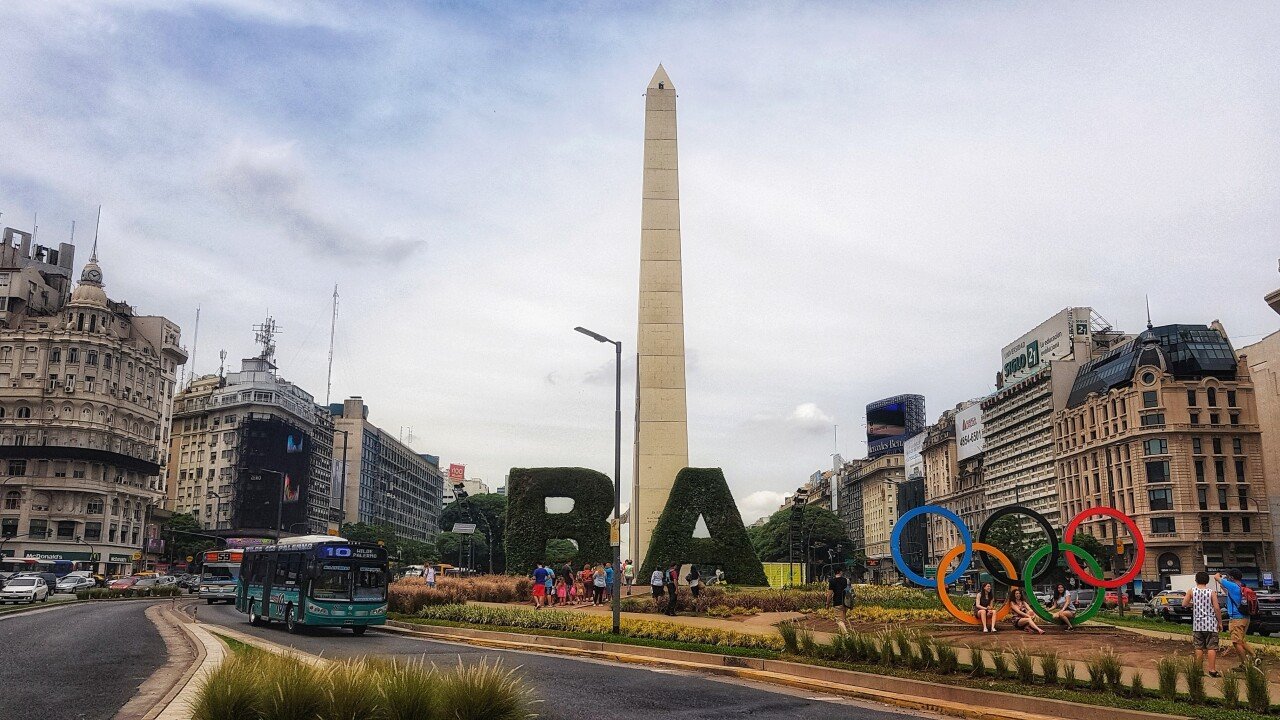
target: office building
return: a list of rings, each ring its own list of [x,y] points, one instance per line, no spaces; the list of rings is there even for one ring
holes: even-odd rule
[[[1267,499],[1272,522],[1272,540],[1274,548],[1280,548],[1280,522],[1275,522],[1274,518],[1280,518],[1280,331],[1272,333],[1256,343],[1240,349],[1240,356],[1247,365],[1254,387],[1259,428],[1261,432],[1262,462],[1265,473],[1265,483],[1264,494]],[[1280,314],[1280,288],[1266,295],[1265,301],[1272,309]],[[1273,572],[1272,585],[1276,579]]]
[[[444,484],[437,457],[418,453],[369,421],[369,408],[359,396],[331,406],[334,431],[333,440],[335,467],[338,480],[334,485],[335,504],[344,514],[344,521],[389,526],[401,537],[423,540],[434,538],[438,532]]]
[[[148,565],[164,547],[154,531],[154,516],[165,497],[164,469],[176,373],[188,356],[180,344],[180,327],[164,317],[142,315],[125,302],[108,299],[96,248],[71,291],[75,247],[64,243],[56,249],[35,245],[31,234],[6,227],[0,249],[0,465],[6,472],[0,483],[0,553],[7,557],[71,560],[102,573],[124,573]]]

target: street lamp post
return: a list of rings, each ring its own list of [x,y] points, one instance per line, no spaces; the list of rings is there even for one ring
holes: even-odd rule
[[[206,499],[216,499],[215,510],[214,529],[220,529],[221,517],[222,494],[212,490],[207,490],[206,495]]]
[[[613,634],[620,634],[620,585],[622,573],[620,551],[621,530],[620,497],[621,435],[621,361],[622,345],[621,341],[613,341],[604,336],[579,326],[574,330],[603,343],[612,343],[615,348],[615,448],[614,479],[615,500],[614,517],[618,532],[618,543],[614,545],[613,574],[614,581],[611,589],[613,622],[612,627]]]

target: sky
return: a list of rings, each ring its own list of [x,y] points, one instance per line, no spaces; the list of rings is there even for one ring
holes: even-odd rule
[[[572,332],[578,324],[622,340],[632,354],[636,337],[644,89],[660,61],[677,87],[691,465],[722,467],[747,522],[770,512],[814,471],[865,452],[865,403],[902,392],[925,395],[929,417],[993,390],[1001,348],[1066,306],[1090,306],[1118,330],[1143,328],[1147,295],[1155,323],[1222,321],[1238,348],[1280,327],[1261,297],[1280,283],[1280,6],[1270,4],[845,2],[837,3],[281,3],[250,0],[10,0],[0,4],[0,224],[29,231],[38,213],[38,243],[66,241],[76,220],[77,264],[85,262],[98,204],[103,206],[98,250],[109,296],[179,322],[197,375],[256,354],[251,327],[271,314],[280,327],[279,372],[324,402],[333,286],[340,290],[331,397],[363,396],[372,421],[427,451],[498,487],[511,467],[582,466],[612,473],[612,349]],[[629,494],[634,361],[624,364],[624,495]]]

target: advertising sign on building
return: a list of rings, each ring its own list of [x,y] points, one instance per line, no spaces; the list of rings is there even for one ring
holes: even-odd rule
[[[981,403],[976,402],[956,413],[955,420],[956,424],[957,456],[960,461],[976,456],[984,451],[984,442]]]
[[[1087,339],[1090,329],[1091,307],[1065,308],[1019,339],[1003,348],[1001,358],[1001,371],[1006,383],[1026,377],[1046,367],[1049,361],[1061,359],[1071,354],[1073,350],[1073,342],[1077,339]]]
[[[903,446],[905,477],[909,480],[924,477],[923,447],[926,434],[920,433],[904,441]]]
[[[869,403],[866,407],[868,458],[902,451],[904,440],[923,430],[925,408],[924,397],[920,395],[900,395]]]
[[[449,466],[448,476],[451,481],[459,482],[465,480],[465,465],[451,463]]]

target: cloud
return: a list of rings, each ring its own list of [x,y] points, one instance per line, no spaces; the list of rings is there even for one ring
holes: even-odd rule
[[[824,434],[831,428],[835,421],[833,417],[829,415],[815,404],[810,402],[796,406],[787,420],[790,425],[804,432],[811,434]]]
[[[745,524],[749,525],[761,517],[769,516],[780,508],[785,499],[785,493],[770,491],[757,491],[749,494],[738,501],[738,506]]]

